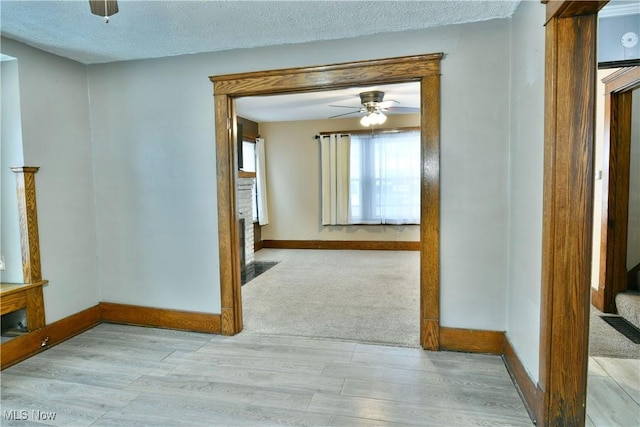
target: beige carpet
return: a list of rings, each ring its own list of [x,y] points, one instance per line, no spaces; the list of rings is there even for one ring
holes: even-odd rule
[[[590,356],[595,356],[617,358],[627,358],[640,359],[640,344],[634,343],[599,317],[604,314],[591,305],[590,320],[589,353]]]
[[[353,251],[263,249],[255,253],[256,261],[280,261],[277,265],[246,284],[242,288],[244,327],[243,334],[299,336],[412,347],[419,347],[419,253],[411,251]]]

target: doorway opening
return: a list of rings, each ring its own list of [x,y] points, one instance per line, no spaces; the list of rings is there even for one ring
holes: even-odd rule
[[[594,225],[593,266],[591,296],[591,317],[590,356],[611,357],[640,357],[640,350],[633,342],[640,340],[640,288],[640,154],[640,122],[632,112],[634,106],[640,106],[640,67],[629,67],[610,70],[600,70],[598,86],[601,92],[598,102],[596,133],[597,137],[596,153],[601,153],[602,159],[596,159],[598,169],[594,194]]]
[[[211,77],[214,87],[216,131],[216,153],[218,184],[218,222],[220,253],[221,295],[221,325],[223,334],[232,335],[242,331],[242,300],[240,287],[239,238],[236,201],[237,155],[236,149],[237,121],[234,99],[239,97],[302,92],[315,92],[348,87],[420,81],[421,174],[420,257],[420,315],[418,320],[420,327],[420,342],[423,348],[433,350],[440,349],[439,302],[439,174],[440,114],[440,62],[443,54],[433,54],[305,68],[301,68]]]
[[[253,234],[262,238],[251,264],[243,266],[242,273],[261,263],[279,262],[278,266],[263,276],[254,278],[242,287],[244,333],[312,337],[409,347],[419,346],[419,204],[420,154],[419,113],[420,87],[418,81],[400,84],[367,86],[319,92],[237,98],[235,108],[244,133],[253,128],[263,144],[269,204],[259,203],[257,218],[263,225]],[[353,163],[344,179],[357,179],[349,184],[352,193],[348,201],[352,215],[334,224],[320,225],[322,176],[328,176],[322,167],[321,137],[327,145],[331,133],[342,135],[339,143],[349,147],[349,158]],[[386,163],[387,171],[378,180],[365,182],[376,185],[375,189],[365,188],[371,196],[382,189],[381,180],[386,179],[388,194],[364,201],[370,212],[380,212],[379,224],[372,219],[363,224],[358,209],[362,202],[361,159],[363,138],[367,139],[368,149],[378,149],[368,160],[378,159],[377,168]],[[372,127],[363,127],[360,93],[384,93],[386,122]],[[243,178],[239,178],[237,198],[241,218],[243,210]],[[400,208],[407,216],[414,219],[401,221]],[[248,235],[246,246],[254,246],[252,237]],[[385,202],[396,210],[387,212]]]

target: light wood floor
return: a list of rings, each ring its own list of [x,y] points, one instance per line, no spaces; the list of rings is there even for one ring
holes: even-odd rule
[[[55,425],[145,425],[162,426],[281,425],[360,426],[405,425],[436,426],[530,426],[531,422],[499,356],[445,352],[435,353],[413,348],[390,347],[303,338],[240,335],[228,337],[108,324],[103,324],[6,370],[1,373],[3,425],[29,426],[32,422]],[[39,421],[35,417],[53,413],[55,420]],[[9,421],[12,416],[28,420]]]
[[[597,357],[589,357],[589,367],[587,399],[587,415],[586,426],[616,427],[640,426],[640,359],[628,359]]]

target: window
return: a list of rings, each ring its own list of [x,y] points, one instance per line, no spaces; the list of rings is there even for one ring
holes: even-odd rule
[[[244,140],[242,143],[242,170],[248,172],[256,172],[256,163],[255,142],[248,141]]]
[[[245,172],[256,172],[256,143],[251,141],[243,140],[242,145],[242,166],[241,170]],[[253,188],[252,218],[253,222],[258,222],[259,218],[258,207],[258,189],[257,180],[260,178],[256,176],[256,183]]]
[[[419,224],[420,218],[420,130],[391,133],[351,135],[349,186],[349,223],[356,224]]]

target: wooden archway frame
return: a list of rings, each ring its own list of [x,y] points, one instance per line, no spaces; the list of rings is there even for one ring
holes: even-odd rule
[[[602,312],[616,313],[615,297],[619,292],[627,291],[627,270],[626,262],[628,223],[629,189],[632,105],[632,91],[640,86],[640,66],[621,69],[602,80],[605,84],[605,118],[603,183],[601,249],[599,284],[597,290],[592,289],[592,304]]]
[[[233,101],[236,97],[333,90],[347,87],[420,81],[421,85],[420,121],[421,125],[421,203],[420,320],[420,343],[427,350],[438,350],[440,346],[439,303],[439,239],[440,217],[439,182],[440,118],[440,64],[442,53],[433,54],[365,61],[323,66],[277,70],[209,77],[214,86],[219,248],[221,299],[221,332],[226,335],[236,334],[243,329],[239,251],[239,238],[236,199],[236,185],[237,173],[235,148],[236,118]]]
[[[609,1],[541,0],[546,3],[545,54],[545,101],[542,277],[539,384],[529,388],[523,381],[518,382],[530,408],[541,426],[576,426],[585,424],[588,363],[590,294],[593,210],[593,154],[595,134],[595,105],[597,12]]]

